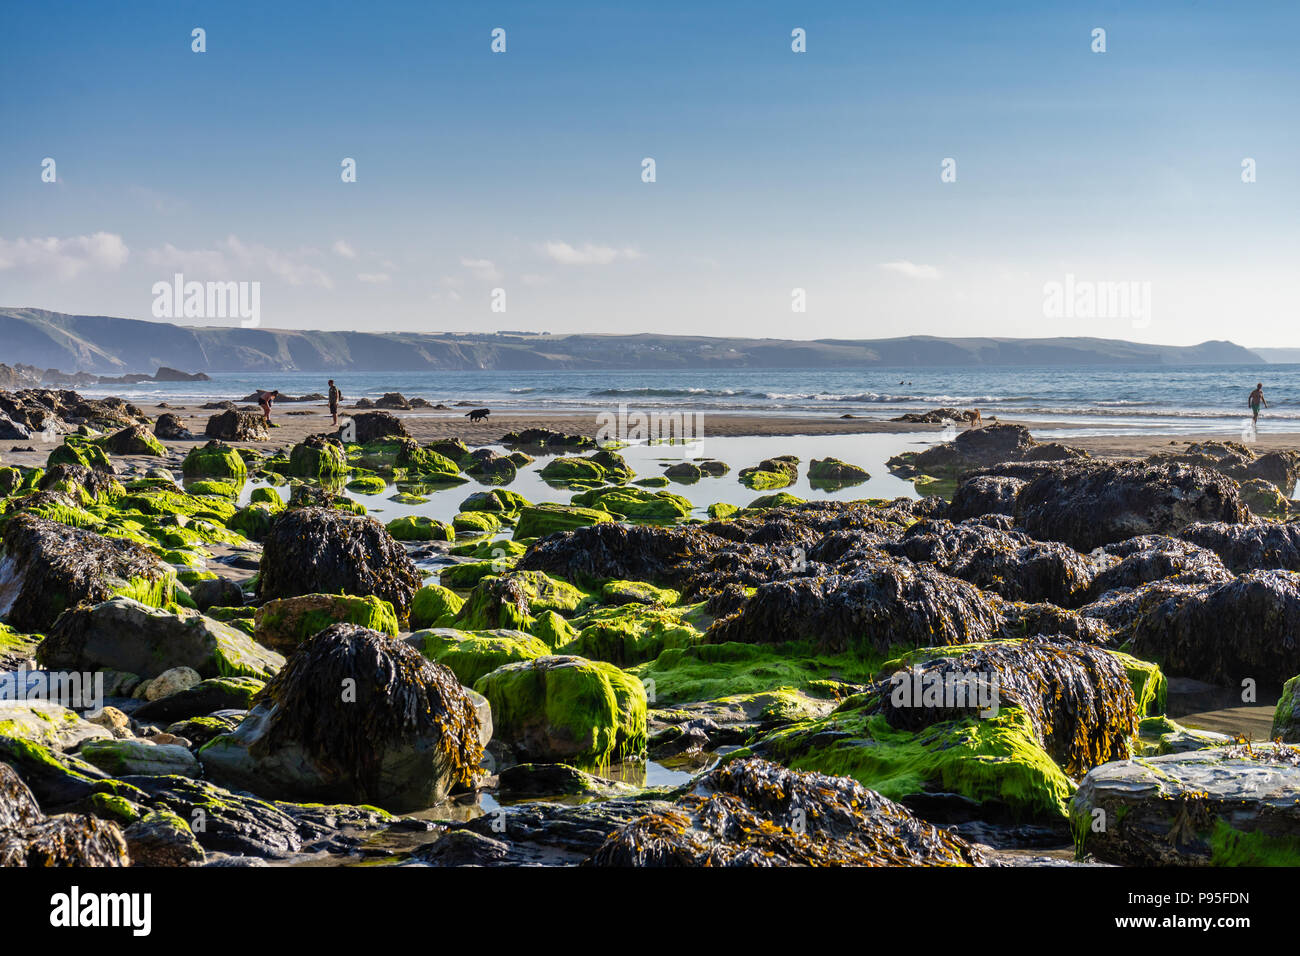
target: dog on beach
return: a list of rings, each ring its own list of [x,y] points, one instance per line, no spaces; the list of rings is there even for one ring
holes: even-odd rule
[[[490,414],[491,414],[490,409],[484,408],[475,409],[465,415],[471,419],[471,422],[479,422],[487,419]]]
[[[973,428],[982,426],[982,419],[980,410],[976,408],[971,410],[971,413],[969,421],[969,427]]]

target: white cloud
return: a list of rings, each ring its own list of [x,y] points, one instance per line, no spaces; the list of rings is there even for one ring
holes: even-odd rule
[[[612,247],[586,243],[579,248],[562,241],[547,241],[543,247],[544,254],[556,262],[565,265],[606,265],[621,259],[626,260],[633,260],[641,258],[641,253],[633,248],[616,249]]]
[[[315,249],[305,249],[290,254],[266,246],[246,243],[232,235],[214,244],[213,249],[181,250],[169,243],[158,249],[150,250],[146,257],[149,265],[191,273],[193,278],[208,281],[214,279],[263,280],[268,273],[292,286],[312,285],[328,289],[334,288],[330,275],[303,260],[320,253]]]
[[[879,268],[894,272],[909,278],[927,280],[935,280],[940,278],[940,273],[936,266],[913,263],[907,260],[880,263]]]
[[[474,259],[462,257],[460,261],[462,266],[468,269],[475,278],[485,281],[495,281],[503,278],[503,274],[500,270],[490,259]]]
[[[104,232],[97,233],[61,239],[56,237],[7,240],[0,237],[0,270],[12,269],[44,275],[50,275],[61,280],[71,279],[87,268],[114,272],[123,265],[129,256],[129,251],[120,235]]]
[[[386,273],[359,273],[356,278],[363,283],[376,284],[387,283],[391,277]]]
[[[339,256],[348,259],[356,259],[356,253],[353,247],[343,239],[338,239],[333,244],[331,248],[334,253]]]

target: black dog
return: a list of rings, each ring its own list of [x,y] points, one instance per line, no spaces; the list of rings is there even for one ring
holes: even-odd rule
[[[466,416],[470,418],[472,422],[478,422],[486,419],[491,414],[490,409],[484,408],[480,408],[467,413]]]

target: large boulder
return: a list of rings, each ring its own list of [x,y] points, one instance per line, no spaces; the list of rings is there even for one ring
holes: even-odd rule
[[[210,417],[204,431],[207,438],[226,441],[253,442],[269,440],[269,430],[262,415],[254,412],[246,412],[230,409]]]
[[[142,456],[165,457],[168,451],[155,436],[144,425],[130,425],[102,439],[102,445],[109,454],[123,456]]]
[[[348,471],[348,462],[342,446],[337,439],[312,434],[291,449],[287,473],[291,475],[318,479],[340,475]]]
[[[1288,743],[1300,743],[1300,677],[1293,677],[1284,684],[1282,693],[1276,706],[1270,734],[1271,738]]]
[[[1156,466],[1126,462],[1086,462],[1051,468],[1027,484],[1017,496],[1017,522],[1035,539],[1063,542],[1082,552],[1139,535],[1176,533],[1186,525],[1198,521],[1248,522],[1252,515],[1241,500],[1235,482],[1205,469],[1175,464]]]
[[[391,603],[374,596],[358,597],[336,594],[309,594],[269,601],[256,610],[254,637],[260,644],[286,654],[290,653],[303,642],[333,624],[343,622],[356,624],[395,638],[398,633],[398,622]]]
[[[1027,482],[1023,479],[1006,476],[979,475],[962,482],[957,488],[945,515],[950,521],[958,522],[968,518],[990,514],[1015,515],[1016,498]]]
[[[287,509],[276,516],[263,540],[263,551],[258,578],[258,595],[262,601],[314,593],[330,593],[363,596],[374,595],[391,603],[400,621],[407,620],[413,595],[421,585],[421,576],[405,550],[377,520],[322,507],[304,507]]]
[[[1190,524],[1179,533],[1178,537],[1215,553],[1230,570],[1237,573],[1253,570],[1282,569],[1300,572],[1300,525],[1262,521],[1240,524],[1233,524],[1217,521]]]
[[[185,426],[183,420],[173,413],[164,413],[158,417],[154,425],[153,433],[159,439],[165,441],[193,440],[194,436]]]
[[[34,691],[33,682],[39,677],[47,681],[41,689],[52,696],[63,696],[52,692],[48,681],[61,675],[47,675],[40,672],[25,671],[18,675],[26,678],[27,687],[4,687],[6,698],[12,693],[17,699],[0,699],[0,734],[58,751],[73,750],[86,741],[112,738],[112,734],[108,729],[84,719],[68,708],[49,700],[35,699],[22,699]],[[79,687],[69,686],[70,695],[81,699],[68,702],[84,706],[93,702],[94,688],[78,681]]]
[[[237,450],[220,440],[214,439],[203,445],[192,448],[182,463],[182,473],[187,478],[230,478],[242,483],[247,475],[247,466]]]
[[[233,733],[214,738],[198,753],[209,778],[263,795],[285,799],[375,804],[397,812],[425,809],[444,798],[453,786],[470,784],[491,731],[491,719],[448,669],[425,660],[413,647],[353,624],[335,624],[301,645],[256,701],[253,709]]]
[[[1193,443],[1176,453],[1158,453],[1146,459],[1154,464],[1170,460],[1208,468],[1243,483],[1255,480],[1267,481],[1286,498],[1291,497],[1300,474],[1300,452],[1293,450],[1270,451],[1260,455],[1241,443],[1228,441],[1208,441]]]
[[[580,507],[546,503],[523,508],[520,512],[514,534],[514,538],[542,538],[561,531],[567,531],[581,527],[612,522],[614,518],[606,511]]]
[[[969,583],[947,575],[929,566],[881,558],[869,563],[865,561],[850,574],[792,578],[761,585],[737,613],[718,619],[707,632],[709,642],[767,643],[811,640],[830,653],[857,648],[883,653],[896,645],[919,646],[962,644],[992,639],[1002,625],[1002,615],[990,598]]]
[[[1093,769],[1083,779],[1070,807],[1078,852],[1113,864],[1139,866],[1300,866],[1300,803],[1295,796],[1300,789],[1300,748],[1257,743],[1252,746],[1231,746],[1109,763]]]
[[[174,599],[175,573],[144,547],[121,539],[112,539],[29,514],[17,514],[6,521],[0,552],[0,617],[19,631],[46,632],[62,612],[82,602],[102,602],[118,594],[129,595],[153,605],[163,605]]]
[[[1119,588],[1135,588],[1150,582],[1169,579],[1182,583],[1224,583],[1233,577],[1214,552],[1191,542],[1162,535],[1145,535],[1107,545],[1095,556],[1104,567],[1094,576],[1089,595],[1094,600],[1109,591]]]
[[[375,411],[350,415],[351,423],[340,426],[340,437],[349,443],[362,444],[393,438],[410,439],[410,434],[400,419],[387,411]]]
[[[532,660],[550,654],[550,648],[539,639],[521,631],[505,629],[466,631],[449,628],[436,628],[413,632],[406,641],[426,658],[449,668],[464,685],[471,686],[480,678],[501,666],[512,662]]]
[[[97,604],[84,603],[62,615],[38,650],[38,660],[50,668],[75,671],[116,670],[151,678],[175,667],[190,667],[202,677],[243,676],[265,679],[280,669],[285,661],[282,656],[260,645],[240,629],[182,608],[175,613],[147,606],[128,597],[117,597]]]
[[[1159,661],[1167,673],[1236,687],[1247,677],[1264,684],[1277,684],[1300,669],[1300,572],[1278,571],[1250,571],[1222,584],[1201,585],[1182,590],[1173,587],[1168,597],[1148,606],[1134,620],[1128,633],[1133,654],[1143,658]]]
[[[945,866],[988,865],[987,856],[963,838],[922,821],[905,808],[845,777],[793,771],[761,759],[749,758],[729,762],[705,775],[691,792],[680,797],[670,808],[653,810],[609,835],[589,861],[595,866],[725,866],[729,867],[806,866]]]
[[[613,665],[572,656],[546,656],[503,665],[480,678],[473,687],[489,701],[497,734],[525,761],[596,765],[639,755],[645,751],[647,694],[641,682]]]

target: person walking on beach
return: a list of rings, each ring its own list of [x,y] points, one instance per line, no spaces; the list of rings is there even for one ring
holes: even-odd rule
[[[340,391],[335,384],[334,380],[330,379],[328,383],[328,403],[333,425],[338,427],[338,406],[339,402],[343,397]]]
[[[272,403],[280,394],[277,390],[268,391],[262,390],[258,390],[257,395],[259,404],[262,409],[264,416],[264,420],[267,425],[271,425],[271,419],[270,415]]]
[[[1257,424],[1259,414],[1261,405],[1266,408],[1268,404],[1263,395],[1262,388],[1262,383],[1258,383],[1254,391],[1251,392],[1248,399],[1248,404],[1252,411],[1252,423]]]

